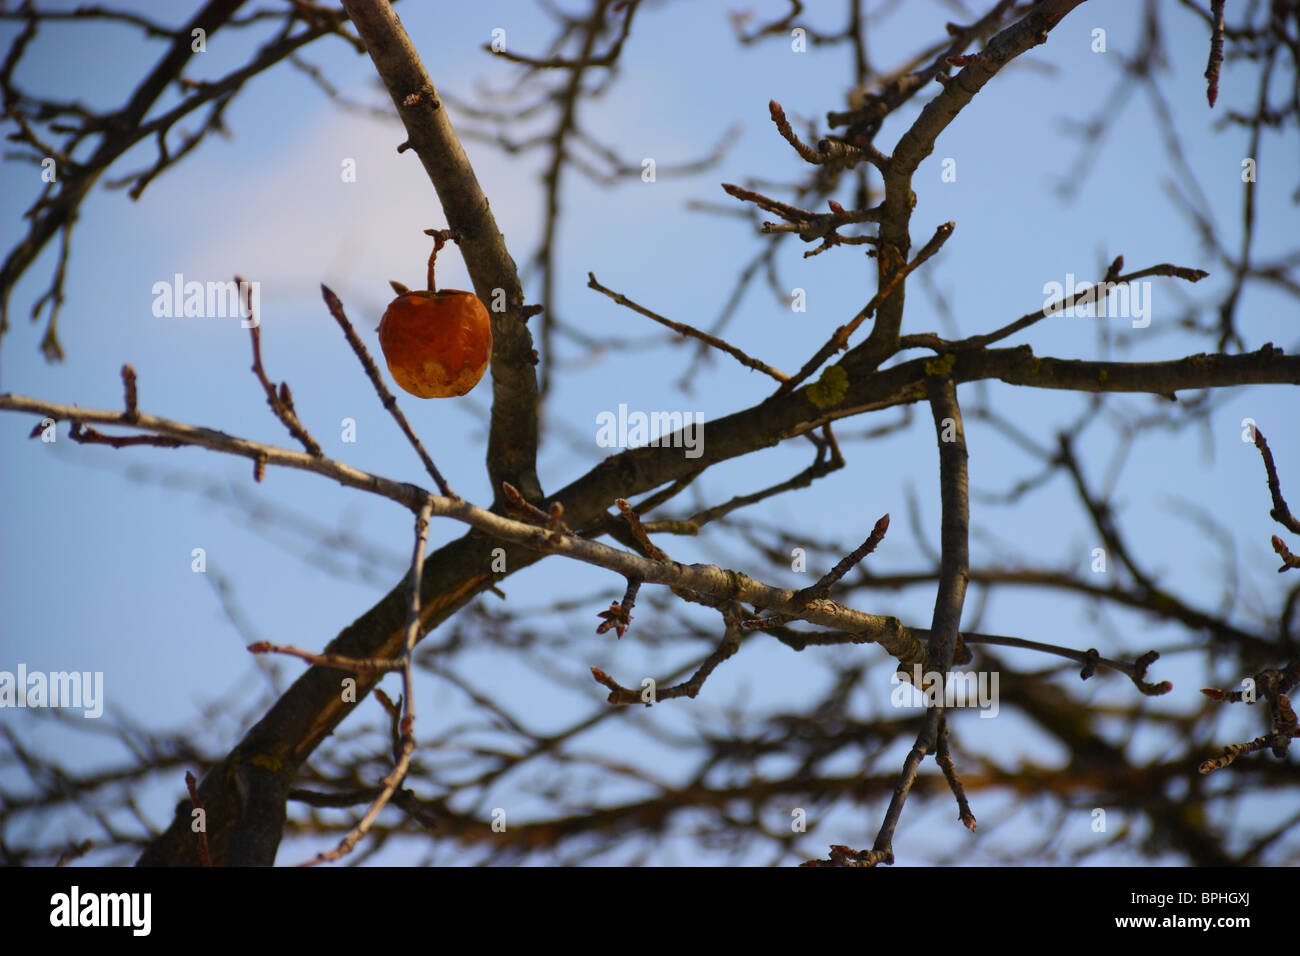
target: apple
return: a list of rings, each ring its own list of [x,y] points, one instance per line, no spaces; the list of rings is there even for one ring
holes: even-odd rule
[[[395,298],[386,309],[378,329],[380,344],[392,377],[405,391],[422,398],[456,397],[468,393],[482,378],[489,364],[492,348],[492,337],[489,313],[475,293],[459,290],[446,289],[437,291],[408,291]]]

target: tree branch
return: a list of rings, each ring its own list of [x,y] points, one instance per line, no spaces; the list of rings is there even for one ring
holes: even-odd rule
[[[408,134],[410,147],[421,160],[446,215],[448,226],[456,235],[477,295],[486,303],[495,303],[504,294],[505,312],[490,311],[493,336],[492,362],[493,402],[486,464],[492,486],[499,498],[502,483],[514,484],[530,502],[544,497],[535,470],[539,444],[538,393],[532,337],[527,328],[523,292],[516,267],[475,174],[415,48],[387,0],[342,0],[394,103]]]

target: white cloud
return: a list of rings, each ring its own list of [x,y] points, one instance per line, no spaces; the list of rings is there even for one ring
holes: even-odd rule
[[[275,154],[274,162],[250,167],[251,183],[238,191],[238,201],[203,210],[206,238],[194,258],[219,275],[235,270],[257,278],[278,297],[317,296],[322,281],[344,296],[349,290],[383,300],[390,296],[386,280],[395,279],[415,288],[424,286],[425,265],[431,242],[421,230],[447,225],[435,192],[414,152],[395,152],[404,135],[401,126],[336,110],[323,113],[325,122],[295,148]],[[470,142],[466,147],[512,254],[519,263],[537,236],[539,225],[539,196],[533,171],[522,173],[517,160]],[[439,287],[469,287],[462,259],[451,248],[440,257]],[[356,182],[343,182],[343,161],[355,161]]]

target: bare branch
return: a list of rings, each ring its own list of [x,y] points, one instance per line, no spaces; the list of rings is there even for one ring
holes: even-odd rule
[[[497,491],[507,482],[517,487],[530,502],[543,496],[536,474],[538,435],[538,394],[532,338],[525,323],[523,293],[516,267],[474,172],[416,50],[387,0],[343,0],[343,5],[366,46],[406,128],[411,149],[418,155],[439,197],[449,226],[460,238],[458,243],[478,297],[485,302],[498,301],[503,293],[506,312],[492,312],[493,354],[492,358],[493,404],[487,459],[491,487]]]
[[[788,381],[788,376],[762,362],[747,355],[741,350],[718,338],[688,325],[670,320],[641,306],[622,295],[601,285],[596,279],[593,273],[588,272],[588,287],[605,294],[615,302],[649,318],[671,329],[681,335],[695,338],[734,357],[744,366],[764,373],[780,382]]]

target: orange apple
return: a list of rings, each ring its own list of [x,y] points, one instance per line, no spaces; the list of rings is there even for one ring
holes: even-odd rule
[[[475,294],[467,291],[446,289],[438,291],[408,291],[394,299],[386,309],[378,329],[379,339],[389,370],[398,384],[409,393],[424,398],[456,397],[466,394],[480,381],[489,365],[492,348],[490,314]]]

